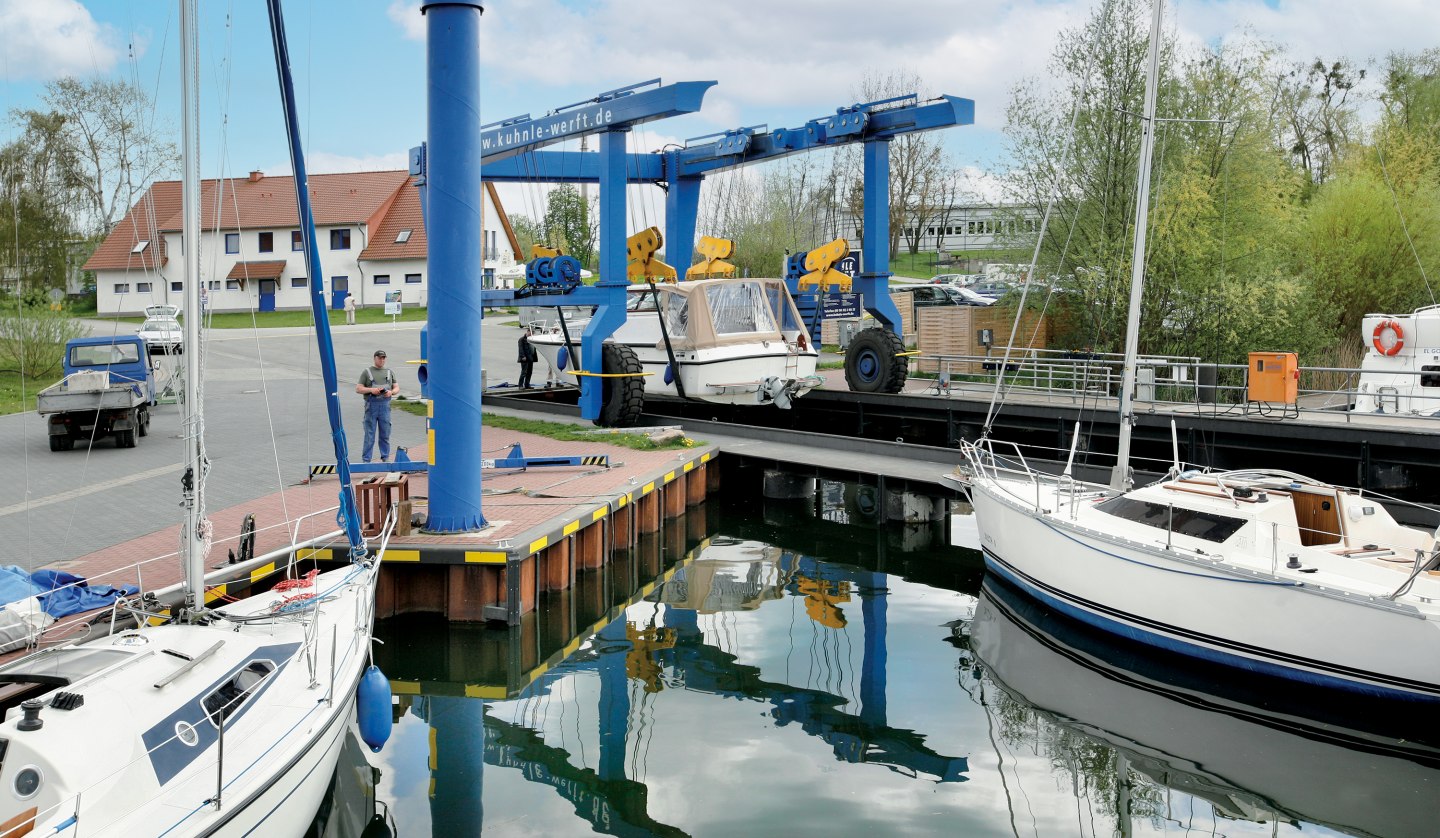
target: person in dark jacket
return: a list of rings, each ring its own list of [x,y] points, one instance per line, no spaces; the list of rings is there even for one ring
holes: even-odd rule
[[[522,389],[532,387],[531,378],[534,364],[538,357],[535,349],[529,341],[532,332],[531,328],[526,328],[518,340],[518,361],[521,366],[521,372],[517,386]]]

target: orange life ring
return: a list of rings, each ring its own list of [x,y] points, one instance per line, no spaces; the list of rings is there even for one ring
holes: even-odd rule
[[[1372,335],[1372,343],[1376,351],[1383,356],[1393,356],[1399,353],[1404,345],[1404,333],[1400,324],[1395,319],[1386,319],[1377,324]],[[1388,329],[1394,331],[1394,343],[1387,348],[1382,341],[1382,335]]]

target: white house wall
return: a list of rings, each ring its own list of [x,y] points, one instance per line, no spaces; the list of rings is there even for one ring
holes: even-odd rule
[[[206,285],[207,309],[218,312],[254,310],[259,306],[258,280],[251,279],[237,289],[228,288],[226,278],[238,262],[286,261],[286,267],[277,283],[276,310],[296,310],[310,307],[309,287],[294,287],[294,278],[308,276],[303,252],[290,250],[293,228],[256,229],[239,230],[239,253],[225,254],[224,235],[238,231],[204,232],[201,237],[201,276]],[[428,274],[424,259],[380,260],[357,260],[368,243],[366,225],[317,227],[327,306],[332,302],[331,290],[334,277],[348,277],[350,292],[362,307],[383,306],[385,291],[400,290],[405,306],[428,306]],[[135,268],[126,271],[96,270],[97,312],[103,315],[141,315],[146,306],[158,304],[183,305],[183,290],[176,290],[172,284],[183,282],[184,264],[179,232],[164,233],[169,261],[156,272]],[[487,192],[484,217],[485,269],[496,271],[515,264],[516,256]],[[330,230],[351,229],[350,249],[330,250]],[[274,252],[258,252],[258,233],[273,232]],[[376,285],[376,276],[389,276],[389,285]],[[407,282],[405,277],[419,274],[420,282]],[[116,292],[116,285],[128,285],[128,293]],[[140,290],[148,282],[149,290]]]

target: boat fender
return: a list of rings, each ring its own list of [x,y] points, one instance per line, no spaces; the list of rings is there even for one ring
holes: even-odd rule
[[[1377,324],[1372,335],[1372,343],[1376,351],[1383,356],[1393,356],[1399,353],[1404,345],[1404,331],[1400,324],[1394,319],[1384,319]],[[1385,330],[1394,331],[1394,342],[1387,347],[1382,340]]]
[[[366,670],[357,689],[357,699],[356,712],[362,740],[374,753],[380,751],[390,735],[392,726],[392,695],[389,682],[378,667],[372,664]]]
[[[561,346],[557,354],[557,368],[562,371],[566,369],[569,354],[567,346]]]
[[[675,379],[675,370],[673,365],[667,363],[664,374],[664,383],[669,384],[673,384]]]

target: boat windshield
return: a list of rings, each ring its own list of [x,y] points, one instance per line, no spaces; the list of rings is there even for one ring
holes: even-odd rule
[[[1170,527],[1175,533],[1187,535],[1218,543],[1224,542],[1247,522],[1243,519],[1120,496],[1096,504],[1095,509],[1128,520],[1163,529]]]
[[[743,282],[711,286],[705,289],[715,332],[717,336],[747,333],[778,331],[772,309],[761,285],[755,282]]]

